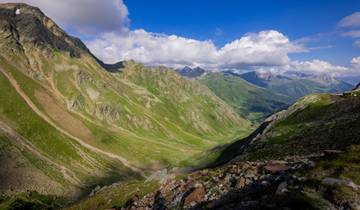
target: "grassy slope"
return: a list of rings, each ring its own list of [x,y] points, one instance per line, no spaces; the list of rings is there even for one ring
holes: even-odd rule
[[[16,80],[22,90],[41,111],[45,114],[56,124],[87,143],[107,152],[120,155],[145,170],[150,169],[155,169],[166,166],[180,166],[191,157],[218,144],[230,141],[236,137],[246,135],[250,129],[250,123],[240,118],[223,102],[214,95],[204,86],[196,82],[189,82],[179,77],[171,70],[157,69],[149,70],[138,64],[130,64],[120,73],[108,73],[90,57],[85,56],[80,59],[71,58],[62,52],[56,52],[51,60],[47,59],[38,51],[34,51],[31,56],[26,58],[21,55],[10,55],[1,58],[1,67]],[[58,131],[38,116],[29,108],[1,73],[1,87],[4,92],[0,97],[0,117],[47,157],[56,162],[69,168],[80,182],[79,184],[88,186],[97,183],[108,183],[112,180],[127,179],[131,173],[119,163],[109,160],[105,157],[97,155],[87,150],[67,136]],[[67,186],[73,186],[75,183],[68,183],[58,168],[53,168],[45,160],[41,161],[28,150],[30,166],[38,169],[51,180]],[[18,62],[24,59],[37,60],[37,68],[31,67],[25,62]],[[128,72],[135,72],[131,77]],[[188,100],[179,101],[184,98]]]
[[[282,108],[286,107],[291,99],[288,97],[273,93],[272,92],[262,88],[260,88],[249,83],[239,77],[231,75],[225,75],[221,73],[210,73],[201,79],[201,82],[206,85],[218,96],[225,101],[230,105],[243,117],[248,119],[257,121],[262,119],[277,111],[278,111]]]
[[[315,94],[304,97],[286,110],[280,112],[273,115],[248,137],[237,141],[218,150],[220,154],[214,162],[216,164],[226,162],[236,157],[242,159],[256,160],[261,159],[279,159],[294,155],[301,155],[316,154],[320,153],[324,150],[346,150],[351,146],[360,144],[359,122],[360,114],[360,98],[359,90],[358,90],[341,95],[325,94]]]
[[[81,60],[67,60],[66,56],[59,55],[54,62],[69,62],[73,68],[55,71],[51,76],[55,82],[56,87],[67,104],[74,103],[72,110],[86,119],[85,123],[92,131],[95,141],[90,142],[101,148],[121,155],[139,164],[150,165],[155,161],[172,165],[179,163],[183,158],[184,150],[190,156],[220,143],[226,142],[238,136],[246,135],[250,127],[248,122],[240,118],[225,104],[197,83],[193,84],[177,76],[172,70],[148,69],[139,64],[129,63],[121,73],[108,73],[90,59],[85,58]],[[100,95],[94,100],[88,93],[89,88]],[[57,66],[49,63],[49,65],[57,70]],[[181,102],[186,97],[187,101]]]
[[[27,140],[46,157],[59,164],[64,166],[69,169],[77,180],[83,180],[79,183],[71,183],[62,173],[60,169],[49,162],[34,155],[32,151],[25,149],[21,150],[22,155],[26,158],[30,166],[40,170],[50,180],[58,183],[65,188],[65,192],[68,192],[67,187],[85,184],[90,184],[93,182],[98,182],[98,178],[102,176],[105,177],[116,167],[118,172],[113,174],[119,177],[125,177],[130,175],[126,168],[122,167],[120,163],[113,163],[105,158],[95,154],[82,147],[68,137],[62,134],[34,113],[27,105],[1,73],[0,75],[0,83],[3,93],[0,97],[0,119],[13,127],[17,133]],[[21,146],[15,145],[4,136],[1,140],[3,144],[7,144],[11,146]],[[51,193],[55,189],[47,189],[46,193]],[[29,81],[28,85],[32,83]]]
[[[257,158],[261,157],[268,158],[274,158],[283,157],[287,155],[304,154],[309,154],[319,152],[326,149],[345,149],[350,145],[360,143],[360,133],[359,114],[360,100],[357,92],[346,96],[337,96],[328,94],[314,95],[308,96],[298,102],[287,111],[279,114],[279,118],[271,124],[269,129],[263,134],[262,138],[264,142],[260,143],[252,148],[250,157]]]
[[[80,202],[74,204],[66,209],[72,210],[76,210],[81,209],[79,210],[94,209],[108,209],[116,207],[119,208],[125,206],[127,201],[132,198],[136,196],[141,197],[155,191],[158,187],[158,183],[155,181],[147,182],[143,180],[133,181],[111,186],[98,192],[93,196],[86,198]]]
[[[173,70],[162,68],[147,68],[142,65],[130,62],[119,72],[109,72],[104,69],[102,63],[96,60],[80,41],[66,35],[55,23],[48,19],[38,9],[22,5],[1,5],[0,38],[0,66],[1,70],[0,77],[0,86],[3,93],[0,97],[1,143],[1,161],[8,166],[15,166],[8,170],[4,166],[0,172],[10,177],[22,174],[19,178],[19,186],[9,195],[28,190],[34,190],[46,194],[63,194],[70,197],[69,192],[74,193],[74,189],[83,192],[84,188],[98,184],[102,185],[119,180],[123,182],[139,178],[134,172],[109,156],[116,156],[126,165],[136,166],[147,173],[164,167],[181,166],[193,157],[210,148],[248,134],[252,128],[250,122],[240,117],[224,102],[216,96],[205,86],[196,81],[189,82],[176,74]],[[3,178],[1,184],[5,184],[0,192],[5,192],[13,186],[14,180],[5,183]],[[21,16],[11,16],[12,9],[21,7]],[[28,186],[30,174],[33,172],[33,186]],[[45,191],[39,190],[45,182],[50,184],[45,186]],[[32,196],[25,195],[32,204]],[[134,185],[129,185],[130,194]],[[38,202],[43,198],[35,198]],[[12,133],[6,133],[7,128]]]

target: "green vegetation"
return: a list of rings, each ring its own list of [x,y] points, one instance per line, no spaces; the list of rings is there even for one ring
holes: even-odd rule
[[[46,195],[42,195],[34,191],[30,191],[26,193],[22,193],[15,196],[9,197],[0,198],[0,209],[3,210],[27,209],[28,210],[41,210],[52,209],[56,210],[59,209],[63,209],[67,204],[68,206],[69,201],[65,198],[57,196]]]
[[[275,115],[266,132],[259,137],[262,141],[253,145],[248,149],[247,156],[252,159],[267,158],[265,159],[282,158],[289,155],[302,155],[318,153],[324,150],[334,149],[339,150],[346,150],[349,146],[359,144],[360,142],[360,124],[358,119],[359,115],[360,99],[356,94],[345,94],[341,96],[326,94],[311,95],[304,98],[296,103],[287,110],[279,113]]]
[[[69,36],[37,10],[25,5],[20,5],[21,10],[39,21],[35,24],[28,24],[21,19],[11,20],[6,19],[0,23],[0,45],[2,49],[0,57],[0,87],[3,94],[0,95],[0,118],[1,154],[2,161],[10,161],[6,164],[21,165],[8,173],[13,174],[33,173],[32,187],[27,185],[26,176],[19,176],[19,184],[13,193],[17,193],[30,189],[40,191],[42,183],[49,184],[41,193],[63,195],[72,198],[86,192],[95,185],[104,185],[117,181],[130,181],[139,179],[139,175],[133,171],[141,170],[145,174],[164,168],[187,166],[192,163],[204,152],[220,144],[228,143],[237,138],[246,136],[253,128],[251,122],[239,116],[234,110],[215,95],[204,85],[197,81],[189,81],[180,76],[173,70],[162,67],[150,68],[134,62],[125,62],[122,68],[111,72],[106,69],[110,65],[105,65],[94,57],[81,42]],[[9,158],[11,153],[5,148],[9,148],[20,158]],[[16,30],[16,35],[9,29],[9,25]],[[9,189],[14,180],[10,180],[7,184]],[[8,10],[10,5],[0,10]]]
[[[356,184],[360,185],[360,158],[359,154],[360,150],[360,145],[352,145],[340,155],[329,160],[323,160],[318,163],[316,167],[309,172],[309,176],[313,178],[318,180],[323,177],[331,177],[343,179],[347,180],[351,180]]]
[[[236,110],[238,114],[245,118],[250,120],[259,122],[268,116],[285,107],[291,102],[291,98],[283,95],[277,94],[263,88],[258,87],[247,82],[239,77],[230,74],[216,73],[208,73],[205,77],[201,78],[201,82],[209,87],[218,97],[222,99],[230,105]]]
[[[124,207],[128,201],[136,196],[140,198],[146,195],[155,191],[158,187],[158,183],[155,181],[148,182],[142,180],[138,181],[135,181],[123,183],[111,186],[105,189],[103,189],[96,193],[92,196],[88,197],[80,202],[71,206],[66,209],[71,210],[76,210],[97,209],[108,209],[116,207],[117,208]]]

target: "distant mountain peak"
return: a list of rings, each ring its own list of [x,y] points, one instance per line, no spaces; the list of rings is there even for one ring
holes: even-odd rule
[[[255,74],[260,78],[265,80],[269,80],[273,77],[275,76],[272,72],[268,71],[256,71]]]
[[[205,70],[200,67],[190,68],[192,67],[186,66],[184,68],[176,70],[178,73],[179,74],[185,77],[193,79],[193,78],[197,78],[204,75],[206,72],[206,70]]]

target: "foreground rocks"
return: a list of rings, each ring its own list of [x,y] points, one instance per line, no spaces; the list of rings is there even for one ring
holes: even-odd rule
[[[315,180],[305,177],[303,172],[315,167],[314,159],[319,157],[294,157],[284,161],[262,161],[252,162],[244,161],[229,164],[225,166],[213,169],[207,169],[195,172],[179,180],[171,179],[162,184],[158,191],[141,198],[132,199],[123,209],[156,209],[160,210],[165,209],[359,209],[359,194],[355,193],[356,196],[345,200],[336,197],[335,193],[331,192],[338,187],[345,187],[356,192],[359,187],[350,180],[342,180],[328,177],[321,180]]]

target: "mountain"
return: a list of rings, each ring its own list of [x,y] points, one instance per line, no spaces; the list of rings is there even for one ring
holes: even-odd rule
[[[313,210],[332,209],[359,209],[360,205],[360,153],[360,90],[339,94],[315,94],[307,96],[294,104],[287,109],[276,114],[269,118],[252,134],[225,147],[214,165],[191,173],[182,178],[166,178],[157,189],[143,196],[129,198],[125,205],[120,205],[125,209],[141,209],[149,206],[164,209],[178,208],[183,209],[285,209],[309,209]],[[99,192],[97,196],[109,195],[111,190]]]
[[[356,85],[354,89],[355,90],[359,89],[360,87],[360,83]]]
[[[181,75],[187,78],[199,80],[220,98],[226,102],[234,108],[240,116],[253,122],[260,122],[270,115],[288,106],[293,103],[298,99],[306,95],[314,93],[323,93],[327,92],[334,93],[339,93],[352,89],[352,85],[337,79],[328,75],[312,75],[299,72],[291,71],[280,74],[275,74],[269,71],[250,72],[242,74],[234,71],[217,72],[208,72],[203,69],[197,68],[184,67],[183,69],[176,71]]]
[[[258,122],[264,119],[270,115],[290,105],[291,98],[286,96],[274,93],[264,88],[262,88],[252,84],[237,76],[227,72],[223,73],[219,72],[220,73],[208,73],[199,80],[204,84],[211,90],[220,98],[226,102],[236,110],[238,114],[244,118],[248,119],[252,121]]]
[[[190,81],[182,77],[172,70],[163,67],[149,68],[133,61],[121,62],[111,65],[103,63],[94,56],[79,39],[70,36],[38,9],[24,4],[0,4],[0,85],[2,92],[0,96],[0,159],[2,166],[0,170],[0,194],[11,195],[29,191],[72,198],[81,196],[94,186],[119,181],[123,183],[139,179],[155,170],[186,165],[191,157],[217,145],[247,134],[252,128],[250,122],[238,116],[234,110],[198,81]],[[36,197],[37,193],[29,193]]]
[[[246,141],[236,141],[233,146],[228,147],[228,151],[224,152],[220,159],[231,156],[234,157],[241,153],[244,158],[249,159],[266,159],[283,158],[290,155],[305,155],[309,154],[320,153],[325,150],[346,150],[350,145],[360,144],[360,139],[358,132],[360,125],[358,120],[360,116],[359,109],[360,103],[358,90],[335,95],[329,94],[315,94],[307,96],[297,102],[286,110],[277,113],[267,119],[260,128],[247,139],[251,145],[242,147]],[[246,148],[245,152],[239,147]]]
[[[341,80],[353,85],[357,85],[358,84],[360,80],[360,76],[343,76],[345,77],[340,77]]]
[[[309,75],[301,73],[295,72],[290,72],[280,75],[267,72],[250,72],[239,75],[238,73],[237,75],[243,79],[253,84],[267,89],[275,93],[285,95],[293,99],[292,102],[294,102],[298,99],[306,95],[314,93],[340,93],[352,89],[352,85],[342,81],[336,79],[328,75]]]
[[[184,68],[176,70],[179,74],[187,78],[192,79],[197,78],[202,76],[207,73],[206,72],[205,70],[199,67],[192,68],[188,66],[185,66]]]

